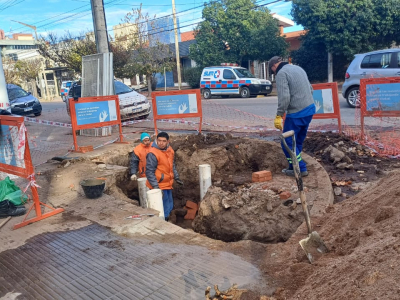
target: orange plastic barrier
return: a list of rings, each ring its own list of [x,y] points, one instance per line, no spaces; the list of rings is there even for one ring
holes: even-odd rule
[[[154,128],[157,135],[157,120],[168,119],[180,119],[185,118],[200,117],[199,128],[199,132],[201,132],[202,124],[202,109],[201,96],[200,89],[193,89],[189,90],[178,91],[158,92],[152,92],[152,104],[153,110]]]
[[[77,141],[76,132],[77,130],[97,128],[102,127],[115,125],[119,125],[119,135],[120,139],[119,143],[124,143],[123,138],[121,120],[119,102],[118,96],[113,95],[111,96],[87,97],[79,98],[77,101],[73,100],[69,101],[72,125],[72,130],[74,142],[75,152],[85,153],[86,152],[93,151],[93,146],[83,146],[79,147]]]
[[[365,128],[364,117],[371,117],[379,118],[386,117],[400,117],[400,77],[388,77],[384,78],[376,78],[360,79],[360,101],[361,133],[361,138],[365,141]]]
[[[342,128],[340,110],[338,91],[338,87],[336,82],[331,83],[313,84],[312,86],[314,91],[313,95],[315,104],[316,104],[317,108],[316,114],[313,117],[313,119],[337,119],[339,131],[340,134],[342,132]]]
[[[29,224],[36,222],[64,211],[62,208],[55,209],[41,202],[40,202],[35,179],[35,173],[31,158],[31,157],[27,135],[23,117],[5,116],[0,116],[0,121],[1,141],[5,143],[1,145],[4,151],[3,153],[6,153],[6,146],[9,150],[9,157],[4,156],[0,164],[0,172],[3,172],[21,177],[30,181],[24,192],[30,187],[32,192],[33,204],[29,209],[22,222],[14,226],[14,229],[20,228]],[[10,132],[10,127],[18,128],[13,141]],[[30,219],[27,219],[33,208],[37,216]],[[41,205],[52,210],[46,213],[42,213]],[[17,145],[12,144],[17,140]],[[5,133],[4,131],[9,131]]]

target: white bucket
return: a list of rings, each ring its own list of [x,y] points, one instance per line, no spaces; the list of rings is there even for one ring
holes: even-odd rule
[[[162,197],[162,191],[159,189],[154,189],[147,191],[147,200],[148,208],[151,208],[155,210],[159,211],[159,217],[164,219],[165,217],[163,204]]]

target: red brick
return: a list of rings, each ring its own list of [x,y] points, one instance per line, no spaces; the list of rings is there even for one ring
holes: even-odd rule
[[[280,192],[279,196],[281,200],[286,200],[290,198],[291,197],[291,193],[287,191],[285,191],[281,193]]]
[[[259,178],[268,176],[272,176],[271,172],[269,171],[260,171],[252,173],[252,178]]]
[[[190,209],[187,210],[187,214],[184,217],[184,219],[189,220],[194,220],[194,219],[196,216],[197,211],[193,209],[188,208]]]
[[[193,209],[197,211],[198,209],[198,204],[192,201],[187,201],[186,203],[186,207],[189,209]]]

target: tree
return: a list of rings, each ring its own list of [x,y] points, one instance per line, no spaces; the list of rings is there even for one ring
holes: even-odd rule
[[[76,37],[72,36],[68,31],[64,36],[57,36],[56,34],[50,33],[46,39],[42,38],[38,49],[40,54],[44,57],[57,64],[57,65],[64,66],[72,70],[77,74],[81,74],[82,70],[82,57],[89,55],[96,54],[97,50],[94,36],[92,32],[81,33],[80,36]],[[129,50],[124,47],[117,41],[110,39],[110,49],[113,54],[113,58],[114,74],[119,78],[124,78],[123,68],[127,62],[129,55]]]
[[[51,33],[45,38],[42,37],[38,50],[41,55],[60,66],[64,66],[74,71],[80,75],[82,71],[82,57],[96,53],[96,46],[94,36],[92,33],[83,33],[78,37],[74,37],[67,31],[65,35],[60,37],[53,33]]]
[[[302,44],[300,48],[296,51],[292,51],[290,55],[293,63],[302,67],[306,72],[310,81],[313,82],[320,82],[327,78],[328,71],[327,60],[328,58],[326,46],[322,42],[314,40],[310,40],[309,36],[306,35],[302,37]],[[333,60],[336,64],[333,64],[333,78],[337,80],[343,80],[344,76],[347,66],[350,61],[347,57],[342,54],[333,54]]]
[[[10,58],[5,57],[1,57],[2,61],[5,78],[7,84],[13,84],[20,85],[20,79],[18,71],[15,68],[15,61]]]
[[[267,8],[255,5],[255,0],[223,0],[216,2],[210,2],[203,10],[202,15],[205,20],[198,25],[195,30],[196,44],[190,45],[190,56],[199,66],[203,67],[220,64],[222,62],[238,63],[239,64],[246,60],[267,60],[276,55],[285,55],[287,46],[284,37],[280,36],[278,21],[271,16]]]
[[[42,64],[40,59],[34,59],[32,60],[18,60],[15,64],[14,66],[18,73],[20,78],[28,82],[28,81],[35,80],[41,70],[41,66]]]
[[[303,26],[308,31],[307,35],[309,40],[325,45],[326,51],[331,52],[338,55],[342,54],[351,60],[354,54],[390,47],[393,42],[400,43],[400,0],[303,0],[293,0],[292,9],[291,13],[295,22]]]
[[[173,59],[173,52],[170,50],[169,45],[161,43],[158,41],[156,33],[149,28],[154,22],[155,16],[151,19],[147,13],[143,14],[141,5],[139,9],[134,9],[125,16],[124,21],[125,26],[132,26],[134,29],[127,34],[118,38],[121,41],[128,43],[128,48],[133,50],[123,70],[124,74],[131,78],[139,74],[145,75],[148,87],[149,95],[151,95],[152,89],[152,81],[154,74],[162,72],[172,70],[176,64]]]

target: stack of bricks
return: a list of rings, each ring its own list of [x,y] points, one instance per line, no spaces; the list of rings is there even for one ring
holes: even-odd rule
[[[261,171],[257,172],[254,172],[252,175],[252,182],[263,182],[272,180],[272,173],[269,171]]]
[[[198,204],[195,203],[191,201],[187,201],[186,204],[185,209],[187,210],[187,214],[184,217],[184,219],[189,220],[194,220],[195,217],[197,213],[198,208]]]

